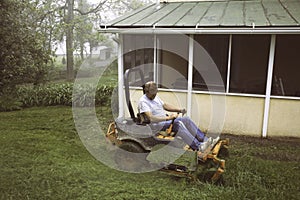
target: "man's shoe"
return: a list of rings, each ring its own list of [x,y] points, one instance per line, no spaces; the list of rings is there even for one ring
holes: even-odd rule
[[[209,138],[204,142],[201,143],[199,147],[199,151],[203,152],[211,145],[213,141],[211,137]]]
[[[218,137],[217,137],[214,139],[212,139],[212,148],[215,144],[216,146],[216,144],[220,139],[219,135]]]
[[[214,139],[211,137],[209,137],[206,141],[201,143],[198,150],[202,152],[203,152],[209,147],[213,147],[220,139],[219,135],[218,137],[214,138]]]

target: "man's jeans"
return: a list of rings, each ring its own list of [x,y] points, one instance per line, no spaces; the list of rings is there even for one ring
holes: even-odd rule
[[[179,117],[174,120],[174,122],[172,130],[173,131],[177,133],[176,136],[180,136],[184,141],[187,144],[194,150],[198,150],[201,143],[207,139],[204,134],[189,117]],[[163,131],[169,128],[172,122],[172,120],[167,120],[169,121],[165,121],[151,124],[152,129],[156,131],[162,130]]]

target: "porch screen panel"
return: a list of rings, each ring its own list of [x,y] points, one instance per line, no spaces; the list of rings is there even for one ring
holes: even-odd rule
[[[171,34],[173,35],[158,35],[158,69],[157,78],[159,85],[159,87],[163,88],[178,89],[187,89],[188,69],[188,54],[189,36],[183,35]]]
[[[276,47],[275,52],[274,69],[272,87],[272,95],[281,96],[289,96],[300,97],[300,56],[299,58],[300,52],[300,35],[276,35]]]
[[[235,93],[261,94],[265,94],[266,88],[267,74],[269,55],[270,43],[271,35],[232,35],[232,55],[231,64],[230,87],[230,92]]]
[[[193,55],[194,60],[193,65],[194,63],[193,74],[193,90],[207,91],[209,86],[210,90],[214,91],[218,91],[223,92],[226,83],[228,59],[229,35],[195,35],[193,39],[197,42],[194,46],[194,57]],[[223,84],[220,84],[220,77],[222,80]],[[215,74],[217,70],[219,74]],[[206,76],[205,78],[202,76]],[[211,68],[218,68],[214,69]]]
[[[124,69],[124,73],[127,69],[137,67],[141,69],[144,73],[144,77],[146,81],[154,80],[153,79],[153,73],[154,51],[154,39],[153,35],[149,35],[129,34],[125,34],[123,37],[123,45],[124,43],[123,49]],[[141,86],[140,85],[140,79],[139,74],[133,74],[130,78],[131,85]]]

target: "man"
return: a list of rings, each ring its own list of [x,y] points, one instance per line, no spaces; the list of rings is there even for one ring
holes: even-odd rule
[[[177,117],[179,112],[185,114],[186,110],[174,106],[163,102],[157,95],[157,87],[155,83],[151,81],[146,83],[144,89],[145,94],[140,98],[138,106],[139,112],[145,114],[149,118],[151,122],[150,127],[156,131],[165,130],[170,127],[170,126],[174,118],[174,122],[172,130],[177,133],[177,136],[180,136],[184,141],[186,143],[190,146],[190,148],[196,151],[203,151],[211,144],[217,142],[218,138],[214,140],[211,138],[207,138],[205,135],[196,125],[189,117]],[[176,112],[178,114],[173,114],[168,116],[166,115],[165,111]]]

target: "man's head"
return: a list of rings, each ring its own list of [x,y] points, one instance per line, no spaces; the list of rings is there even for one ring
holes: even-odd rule
[[[151,82],[147,82],[145,85],[145,88],[144,88],[146,96],[151,100],[153,100],[155,97],[157,93],[157,88],[156,84],[152,81],[149,81]]]

